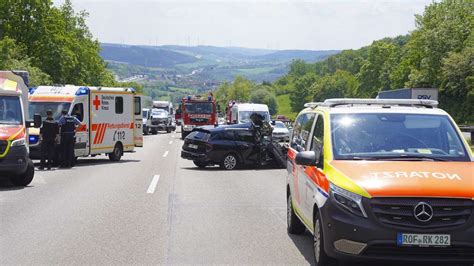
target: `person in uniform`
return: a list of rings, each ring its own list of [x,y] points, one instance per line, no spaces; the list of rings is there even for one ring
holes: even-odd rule
[[[39,170],[44,170],[46,160],[47,158],[47,170],[51,170],[52,161],[54,156],[55,142],[58,137],[59,130],[59,126],[57,122],[53,119],[53,113],[50,109],[46,111],[47,117],[43,123],[40,130],[41,150],[41,158]]]
[[[75,156],[74,152],[75,138],[75,130],[81,123],[77,118],[68,114],[67,110],[62,110],[62,115],[58,122],[60,127],[61,141],[61,168],[72,168]]]

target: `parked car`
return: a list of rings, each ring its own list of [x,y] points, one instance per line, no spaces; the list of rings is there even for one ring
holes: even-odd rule
[[[203,168],[209,165],[220,165],[221,169],[231,170],[243,165],[258,165],[273,162],[282,167],[286,167],[286,157],[285,159],[286,149],[272,142],[265,139],[260,133],[259,128],[252,123],[246,123],[244,124],[239,124],[214,127],[204,127],[196,128],[185,138],[181,154],[181,158],[192,160],[196,166]]]
[[[287,183],[286,188],[288,233],[301,235],[306,229],[313,234],[313,245],[315,265],[331,265],[333,260],[351,261],[382,260],[403,261],[435,261],[439,263],[474,262],[474,157],[455,122],[445,111],[437,109],[437,101],[392,99],[331,99],[321,103],[309,103],[296,119],[288,151]]]
[[[272,136],[275,141],[289,141],[290,133],[290,132],[286,126],[282,121],[275,121],[273,128],[273,131]]]

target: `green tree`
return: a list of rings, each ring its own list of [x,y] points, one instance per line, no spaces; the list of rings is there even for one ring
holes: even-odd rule
[[[317,82],[320,77],[314,73],[308,73],[303,76],[295,80],[290,92],[291,107],[293,112],[298,112],[303,108],[305,103],[312,100],[312,96],[310,91],[310,87],[316,82]]]
[[[334,74],[324,76],[317,82],[312,85],[310,89],[313,96],[313,100],[317,102],[321,102],[327,99],[332,98],[337,98],[354,97],[357,92],[357,89],[359,85],[357,78],[349,72],[341,70],[337,70]]]
[[[5,38],[2,40],[0,40],[0,70],[25,70],[29,72],[30,80],[30,86],[47,85],[51,85],[51,80],[49,76],[36,67],[32,66],[31,59],[26,56],[24,49],[17,45],[13,39],[9,38]]]

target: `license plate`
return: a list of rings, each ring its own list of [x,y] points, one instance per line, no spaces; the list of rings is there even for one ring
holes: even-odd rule
[[[189,143],[188,147],[194,149],[198,149],[198,145],[190,144]]]
[[[397,245],[402,246],[411,246],[430,247],[434,246],[443,247],[451,245],[451,240],[450,235],[440,234],[415,234],[397,233]]]

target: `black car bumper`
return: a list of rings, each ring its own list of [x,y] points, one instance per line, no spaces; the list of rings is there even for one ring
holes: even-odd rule
[[[24,146],[19,146],[17,147],[11,147],[8,152],[6,156],[0,159],[0,178],[7,178],[11,175],[15,175],[23,173],[27,170],[28,161],[29,161],[27,148]]]
[[[434,262],[474,262],[474,219],[473,214],[466,223],[461,226],[450,228],[428,229],[423,230],[405,227],[395,227],[383,224],[371,213],[367,201],[364,205],[367,212],[368,218],[359,217],[347,211],[335,203],[329,198],[324,207],[320,209],[323,227],[325,250],[328,255],[337,259],[354,261],[363,260],[419,261]],[[397,246],[397,233],[440,234],[449,234],[451,237],[451,247],[433,247]]]
[[[184,150],[182,150],[181,153],[181,158],[190,160],[205,161],[210,161],[206,154],[201,153],[197,153]]]

